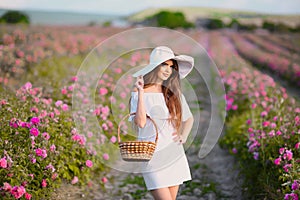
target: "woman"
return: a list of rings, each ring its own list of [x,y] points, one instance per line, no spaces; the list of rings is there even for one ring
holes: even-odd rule
[[[181,92],[180,83],[180,78],[184,78],[192,69],[194,64],[194,60],[191,56],[181,55],[176,56],[170,48],[163,46],[159,46],[152,51],[150,57],[150,64],[139,71],[132,75],[137,78],[134,91],[132,93],[130,107],[131,112],[136,112],[136,115],[131,119],[139,128],[139,140],[155,140],[155,134],[148,134],[155,132],[153,124],[147,119],[147,115],[153,119],[158,127],[159,132],[157,146],[153,157],[146,166],[148,170],[142,173],[147,187],[155,199],[166,200],[172,200],[176,199],[177,193],[180,185],[185,181],[191,180],[191,176],[189,166],[184,151],[183,145],[186,141],[193,124],[194,120],[185,98]]]

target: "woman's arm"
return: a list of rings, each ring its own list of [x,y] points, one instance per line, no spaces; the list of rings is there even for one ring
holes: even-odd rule
[[[139,76],[141,77],[138,77],[136,82],[135,85],[136,86],[135,91],[139,92],[138,93],[138,98],[136,114],[134,118],[134,122],[141,128],[143,128],[145,126],[146,122],[146,113],[145,109],[143,95],[144,97],[144,90],[143,88],[144,84],[143,77]]]
[[[189,135],[193,126],[194,120],[194,118],[193,117],[189,117],[186,121],[183,121],[179,129],[179,133],[175,132],[171,135],[176,136],[173,138],[175,142],[184,143],[186,142]]]
[[[182,125],[180,130],[180,134],[179,135],[181,136],[182,142],[180,143],[185,143],[190,133],[193,126],[194,120],[194,119],[195,118],[191,117],[186,120],[187,121],[182,122]]]

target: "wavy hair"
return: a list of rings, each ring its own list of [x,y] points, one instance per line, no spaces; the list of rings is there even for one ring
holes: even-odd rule
[[[172,72],[171,76],[167,79],[168,80],[163,81],[162,88],[162,92],[164,96],[165,102],[170,114],[169,122],[173,125],[176,130],[179,131],[180,126],[182,118],[182,113],[180,97],[181,95],[181,88],[179,75],[178,71],[179,69],[178,64],[176,60],[170,59],[173,61]],[[161,65],[160,65],[144,76],[144,89],[154,85],[157,77],[157,74],[160,69]]]

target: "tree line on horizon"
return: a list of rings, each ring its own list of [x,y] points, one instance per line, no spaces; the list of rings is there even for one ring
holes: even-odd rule
[[[163,10],[147,17],[140,22],[134,23],[143,25],[150,26],[164,27],[172,29],[181,28],[187,29],[199,27],[210,29],[232,28],[236,30],[246,31],[250,31],[254,30],[258,28],[262,28],[267,30],[271,32],[300,32],[300,24],[295,27],[291,27],[283,23],[276,23],[265,20],[264,21],[261,27],[253,24],[242,24],[237,18],[232,18],[229,23],[225,23],[219,18],[213,18],[199,19],[194,23],[188,21],[183,13],[178,11],[174,12],[165,10]],[[20,11],[8,11],[0,17],[0,23],[15,24],[30,24],[30,20],[29,16],[25,13]],[[102,25],[106,26],[110,26],[112,24],[110,23]]]
[[[171,28],[171,29],[178,28],[186,28],[184,29],[199,27],[210,29],[232,28],[238,30],[252,31],[258,28],[262,28],[267,30],[271,32],[300,32],[300,24],[296,27],[291,27],[283,23],[274,23],[265,19],[261,27],[254,24],[245,24],[241,23],[238,19],[234,18],[228,23],[223,22],[223,20],[219,18],[210,18],[200,19],[202,18],[197,19],[195,23],[188,22],[185,17],[184,13],[178,11],[175,12],[164,10],[158,12],[153,15],[146,17],[143,21],[138,23],[146,25],[162,27]]]

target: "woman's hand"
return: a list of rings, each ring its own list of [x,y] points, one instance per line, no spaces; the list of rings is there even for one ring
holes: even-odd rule
[[[181,134],[176,133],[176,132],[171,135],[176,136],[172,139],[176,142],[179,142],[179,144],[182,144],[186,142],[193,125],[194,119],[195,118],[191,117],[189,118],[185,121],[183,121],[179,129],[179,133]]]
[[[138,90],[139,91],[143,91],[144,87],[144,83],[143,76],[138,76],[136,81],[134,85],[135,85],[135,86]]]
[[[178,134],[175,132],[171,135],[175,136],[173,137],[173,141],[179,144],[184,144],[186,142],[187,138],[183,137],[183,136]]]

